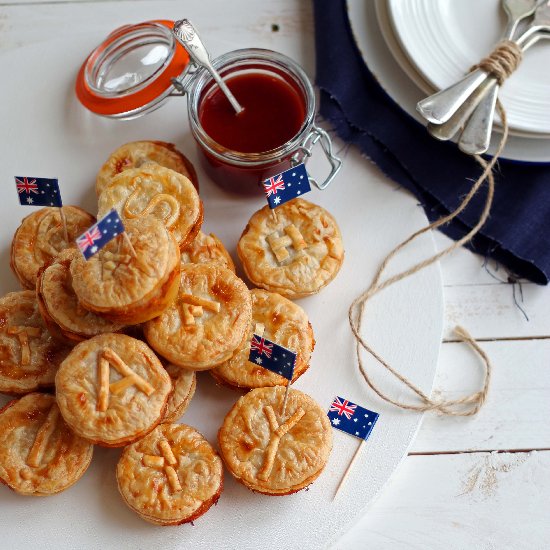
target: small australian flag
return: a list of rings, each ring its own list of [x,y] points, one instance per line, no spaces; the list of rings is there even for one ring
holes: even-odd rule
[[[296,354],[286,348],[257,335],[253,334],[250,347],[249,361],[278,374],[291,381],[294,374],[294,369],[296,361]]]
[[[369,410],[341,397],[335,397],[328,412],[328,416],[333,427],[356,437],[367,440],[375,424],[379,417],[378,413]]]
[[[116,209],[112,209],[110,212],[95,224],[90,227],[85,233],[76,238],[76,242],[79,249],[86,260],[90,258],[114,238],[121,234],[125,229]]]
[[[263,182],[263,186],[267,199],[270,208],[273,209],[290,200],[300,196],[312,190],[311,189],[305,165],[302,163],[298,165],[272,177]]]
[[[61,207],[62,203],[61,196],[57,179],[25,177],[20,177],[16,176],[15,181],[21,205],[38,206]]]

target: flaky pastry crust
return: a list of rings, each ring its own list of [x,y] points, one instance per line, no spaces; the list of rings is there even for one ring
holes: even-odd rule
[[[68,249],[61,252],[51,264],[41,269],[37,283],[37,296],[41,314],[50,333],[59,340],[73,345],[78,342],[102,333],[120,331],[124,326],[112,322],[83,308],[78,301],[72,285],[72,279],[70,271],[70,265],[73,260],[80,257],[80,253],[75,249]]]
[[[276,208],[276,218],[267,205],[252,216],[239,241],[237,251],[247,276],[254,285],[276,292],[291,299],[308,296],[316,293],[334,279],[343,262],[344,256],[341,234],[335,219],[323,208],[302,199],[294,199]]]
[[[196,190],[188,178],[174,171],[156,164],[150,163],[144,165],[140,168],[126,170],[114,177],[98,198],[98,214],[100,218],[113,208],[118,211],[123,221],[132,220],[148,214],[152,215],[163,221],[169,231],[173,234],[181,249],[189,245],[193,240],[200,229],[203,219],[203,206]]]
[[[169,306],[175,298],[179,285],[180,255],[177,243],[161,221],[151,215],[124,223],[126,231],[136,253],[135,258],[121,236],[112,240],[102,249],[87,261],[82,257],[76,258],[71,262],[70,269],[74,291],[82,307],[119,324],[137,324],[157,316]]]
[[[144,438],[125,448],[117,466],[116,473],[119,491],[128,506],[145,520],[158,525],[176,525],[192,521],[204,513],[219,499],[223,486],[223,473],[222,462],[214,449],[199,432],[189,426],[182,424],[162,424]]]
[[[175,422],[181,418],[187,409],[194,395],[196,388],[196,373],[182,368],[172,364],[167,364],[166,369],[172,381],[173,389],[168,401],[164,418],[162,423],[168,423]]]
[[[52,260],[58,253],[66,248],[75,246],[75,239],[95,222],[95,218],[77,206],[62,206],[67,225],[68,243],[65,239],[63,226],[59,209],[47,207],[37,211],[24,218],[16,232],[12,242],[10,264],[12,269],[24,289],[35,290],[39,269]]]
[[[125,170],[139,167],[148,162],[153,162],[182,174],[190,180],[198,191],[199,187],[197,175],[192,163],[177,149],[174,144],[161,141],[135,141],[123,145],[113,152],[98,173],[96,181],[96,192],[98,196],[109,184],[113,177]]]
[[[248,360],[252,335],[262,329],[260,335],[296,353],[296,359],[293,382],[307,370],[315,342],[311,325],[305,312],[301,307],[278,294],[259,289],[251,289],[252,305],[252,320],[248,335],[242,347],[227,361],[211,371],[212,376],[219,382],[232,387],[243,388],[253,388],[280,385],[287,385],[287,379]]]
[[[251,300],[249,291],[244,282],[228,269],[216,264],[187,264],[182,266],[179,294],[175,302],[158,317],[144,324],[144,333],[148,342],[159,354],[175,364],[191,370],[206,370],[214,367],[231,357],[247,335],[251,317]]]
[[[23,394],[32,392],[38,389],[53,386],[55,374],[59,365],[71,349],[55,341],[49,333],[40,314],[35,293],[31,291],[10,292],[0,299],[0,392],[11,394]]]
[[[252,490],[269,495],[284,495],[296,492],[308,486],[320,475],[328,460],[332,446],[332,435],[330,423],[325,412],[311,397],[297,390],[290,389],[284,419],[280,417],[286,388],[278,387],[254,389],[239,399],[225,418],[218,434],[221,455],[228,469],[237,480]]]
[[[181,253],[181,259],[182,263],[204,263],[215,262],[235,272],[235,267],[231,257],[224,246],[218,238],[212,232],[208,235],[200,231],[195,238]]]
[[[92,459],[93,445],[73,433],[60,416],[54,396],[46,394],[32,393],[10,402],[0,412],[0,480],[16,492],[23,495],[44,496],[59,493],[74,484],[84,474]]]
[[[55,379],[57,401],[63,418],[75,433],[94,443],[109,447],[116,447],[126,445],[146,435],[161,421],[164,416],[167,401],[172,389],[170,377],[150,348],[142,341],[120,334],[103,334],[82,342],[76,346],[61,365]]]

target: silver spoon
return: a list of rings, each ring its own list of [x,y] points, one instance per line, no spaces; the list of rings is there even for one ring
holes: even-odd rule
[[[498,95],[500,86],[496,79],[494,84],[482,99],[474,111],[466,124],[459,140],[459,148],[464,152],[472,155],[485,153],[489,149]],[[508,17],[508,22],[504,36],[504,40],[511,40],[515,35],[519,22],[524,18],[529,16],[534,12],[541,0],[503,0],[502,5]],[[525,12],[522,17],[521,10],[528,8],[529,3],[533,7],[529,13]],[[527,50],[532,44],[528,42],[523,49],[523,51]],[[494,80],[494,77],[490,77],[489,81]]]
[[[462,79],[450,87],[435,94],[421,101],[417,105],[417,109],[421,115],[429,121],[435,124],[442,124],[448,121],[467,99],[489,75],[480,69],[476,69],[468,74]],[[522,38],[526,41],[533,33],[550,28],[550,7],[546,1],[539,5],[535,12],[535,19],[522,35]]]
[[[468,97],[448,121],[442,124],[430,123],[427,130],[436,138],[442,140],[449,140],[464,127],[465,123],[472,117],[476,117],[476,124],[482,114],[482,110],[487,113],[490,105],[495,104],[498,92],[498,87],[488,90],[485,82]],[[502,6],[508,17],[507,25],[502,37],[503,40],[509,40],[513,38],[520,21],[533,14],[540,0],[502,0]]]
[[[193,25],[188,19],[183,19],[175,22],[173,27],[172,32],[177,41],[187,50],[194,63],[205,68],[208,70],[227,98],[237,114],[240,114],[244,108],[240,105],[219,74],[213,66],[209,55]]]

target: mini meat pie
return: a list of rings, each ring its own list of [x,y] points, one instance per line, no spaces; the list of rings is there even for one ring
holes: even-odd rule
[[[62,250],[68,247],[74,247],[76,238],[95,222],[95,218],[80,208],[73,206],[62,206],[65,217],[68,237],[68,243],[65,239],[64,230],[59,208],[43,208],[24,218],[14,236],[11,249],[11,267],[23,288],[33,290],[35,289],[39,269],[52,260]]]
[[[207,264],[187,264],[182,266],[179,294],[175,302],[158,317],[144,324],[145,336],[150,345],[162,356],[177,365],[192,370],[205,370],[210,369],[229,359],[247,336],[251,318],[251,303],[250,294],[245,284],[230,270],[214,263]]]
[[[112,322],[83,308],[79,303],[73,288],[70,267],[72,261],[80,257],[80,253],[75,249],[68,249],[61,252],[57,258],[48,266],[41,270],[37,283],[37,296],[41,314],[51,334],[59,340],[72,344],[105,332],[118,332],[124,326]]]
[[[255,285],[278,293],[292,299],[314,294],[333,280],[343,263],[344,253],[340,231],[335,220],[325,209],[302,199],[294,199],[276,208],[276,218],[267,205],[252,216],[239,241],[237,251],[247,276]]]
[[[125,223],[126,233],[133,246],[136,257],[121,236],[112,240],[102,249],[87,261],[82,257],[76,258],[71,262],[70,269],[74,291],[81,306],[90,311],[119,324],[137,324],[157,316],[174,301],[179,285],[180,255],[177,243],[161,221],[151,215]]]
[[[0,299],[0,392],[11,394],[23,394],[33,392],[40,388],[53,386],[55,374],[59,365],[69,352],[69,348],[60,344],[54,340],[47,330],[39,311],[36,295],[33,291],[22,291],[9,293]]]
[[[176,525],[192,521],[202,515],[219,499],[223,486],[223,473],[222,462],[213,447],[205,440],[201,434],[189,426],[181,424],[161,424],[146,437],[125,448],[118,464],[116,474],[119,490],[126,504],[142,518],[157,525]]]
[[[75,347],[61,365],[55,379],[57,400],[63,418],[75,433],[92,442],[109,447],[124,446],[146,435],[162,420],[172,387],[169,375],[151,349],[143,342],[122,334],[103,334],[82,342]]]
[[[159,141],[136,141],[123,145],[113,152],[98,173],[96,181],[96,191],[98,196],[107,187],[114,176],[128,169],[137,168],[148,162],[153,162],[182,174],[189,179],[198,191],[198,179],[192,163],[170,143]]]
[[[287,379],[248,360],[252,335],[256,333],[296,353],[296,361],[293,382],[307,370],[312,350],[315,344],[312,327],[304,310],[296,304],[278,294],[254,288],[251,292],[252,304],[252,321],[248,336],[243,345],[229,360],[211,371],[212,376],[222,384],[240,388],[253,388],[288,384]]]
[[[0,480],[16,492],[23,495],[46,496],[58,493],[73,485],[85,473],[92,459],[93,445],[73,433],[62,419],[54,396],[40,393],[31,393],[18,400],[11,401],[0,412]]]
[[[191,243],[200,229],[203,219],[203,207],[196,190],[188,178],[174,171],[156,164],[151,163],[144,165],[138,169],[128,169],[114,177],[107,188],[103,190],[98,200],[98,214],[100,218],[113,208],[116,208],[124,222],[148,215],[152,215],[163,221],[182,249]]]
[[[181,252],[181,259],[182,263],[202,263],[215,262],[235,272],[235,266],[229,254],[219,239],[212,233],[208,235],[200,231],[195,239]]]
[[[166,369],[172,381],[173,387],[173,391],[169,398],[167,405],[163,423],[175,422],[181,418],[188,407],[196,389],[196,376],[195,372],[184,369],[170,363]]]
[[[325,412],[310,396],[296,390],[290,390],[284,418],[281,417],[285,388],[279,387],[254,389],[239,399],[225,418],[218,435],[221,455],[228,469],[237,480],[252,490],[269,495],[284,495],[296,492],[308,486],[320,475],[328,460],[332,445],[331,425]]]

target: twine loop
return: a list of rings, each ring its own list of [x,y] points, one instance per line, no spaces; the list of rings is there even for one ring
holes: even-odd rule
[[[488,356],[471,335],[462,327],[455,327],[455,333],[460,340],[470,346],[480,357],[484,369],[481,389],[458,399],[431,398],[406,377],[400,373],[379,355],[365,340],[361,334],[362,321],[367,303],[374,296],[391,285],[416,273],[439,260],[461,246],[471,241],[488,219],[493,201],[495,186],[493,169],[505,145],[508,135],[508,126],[506,114],[498,99],[497,106],[503,125],[503,133],[496,152],[492,159],[488,162],[480,156],[475,157],[482,170],[481,174],[458,206],[454,211],[414,233],[394,248],[382,262],[370,286],[351,303],[348,313],[348,320],[356,342],[356,355],[359,369],[365,381],[380,398],[400,408],[418,412],[435,411],[443,415],[456,416],[468,416],[475,415],[485,403],[489,390],[492,371],[492,365]],[[471,230],[461,238],[445,249],[403,271],[384,280],[383,276],[389,263],[400,251],[419,236],[452,221],[466,208],[485,182],[487,182],[487,192],[484,205],[479,220]],[[418,397],[419,403],[407,403],[394,399],[382,391],[371,378],[362,359],[361,350],[365,350],[399,381]]]
[[[498,44],[491,54],[483,59],[471,69],[480,69],[493,76],[500,85],[517,69],[523,58],[523,54],[519,45],[511,40],[507,40]]]

